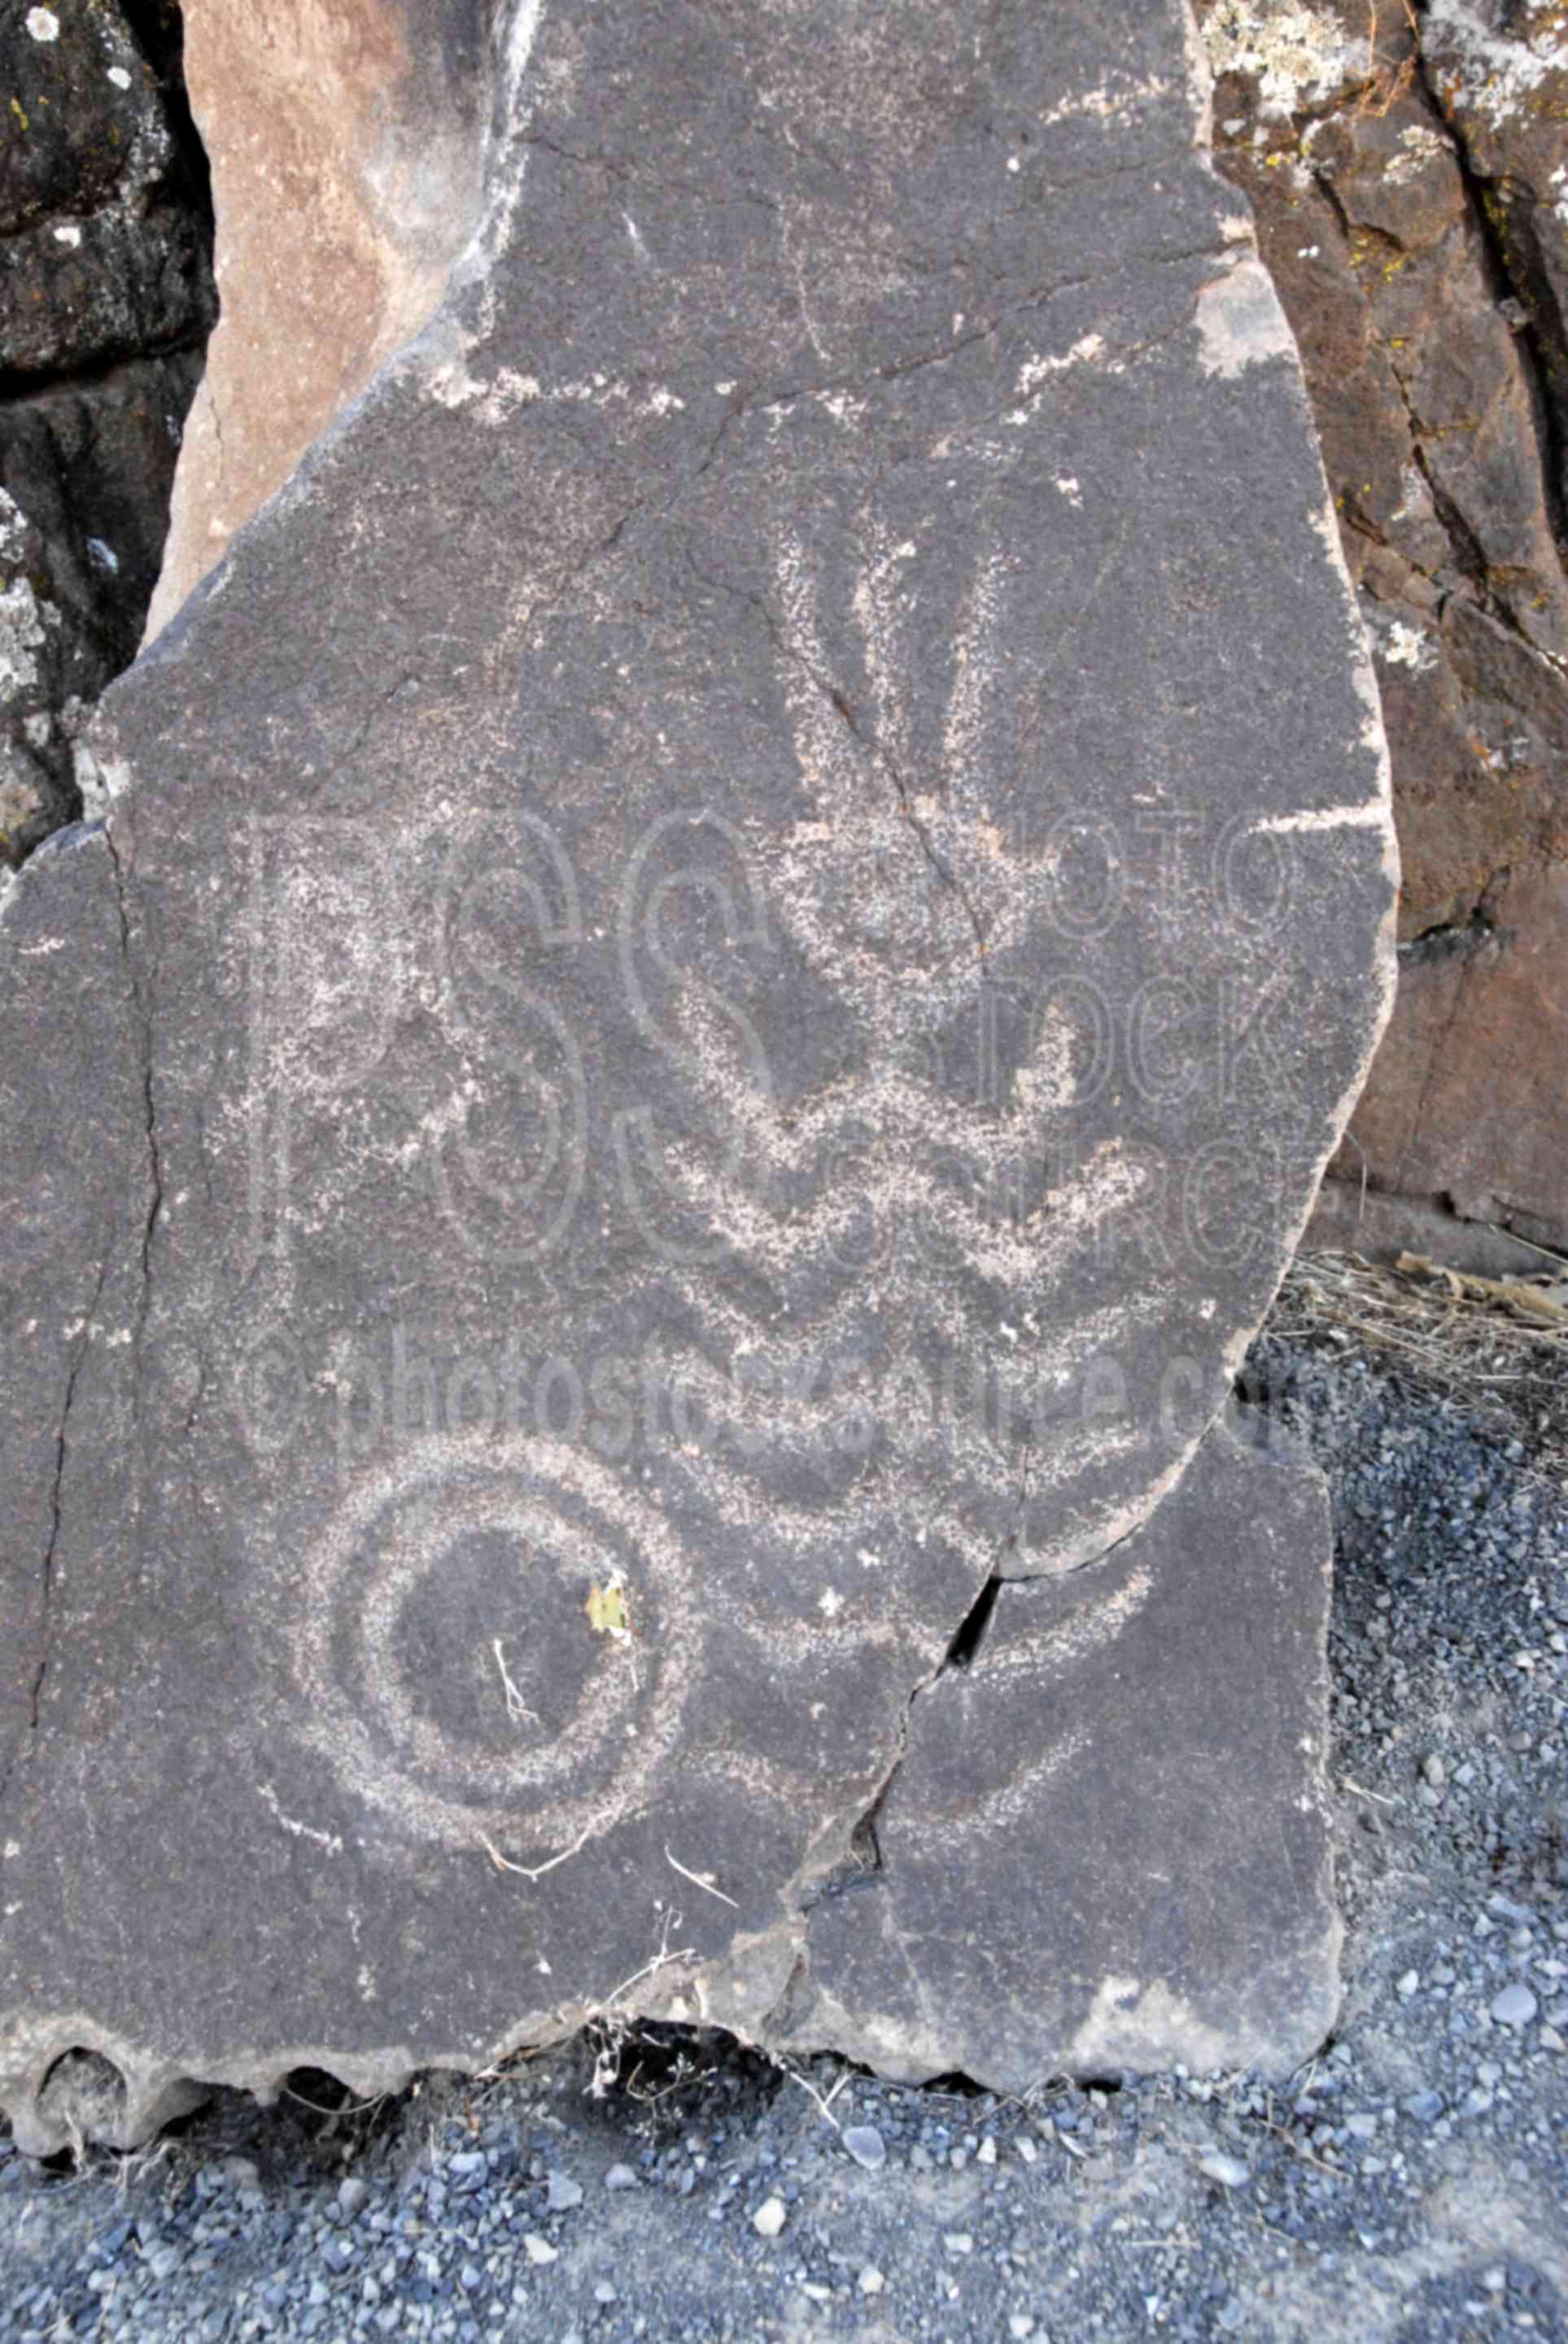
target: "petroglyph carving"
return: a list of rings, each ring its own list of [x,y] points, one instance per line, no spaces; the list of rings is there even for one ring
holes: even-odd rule
[[[1392,879],[1381,737],[1292,358],[1259,273],[1245,278],[1253,364],[1205,368],[1205,288],[1255,260],[1208,167],[1183,9],[775,5],[742,18],[521,0],[507,10],[482,225],[427,334],[390,361],[106,704],[94,753],[122,779],[105,823],[41,853],[6,902],[0,1156],[16,1272],[1,1377],[0,2096],[29,2145],[55,2145],[39,2084],[61,2050],[97,2051],[125,2082],[118,2133],[138,2137],[191,2076],[271,2086],[306,2062],[365,2088],[562,2036],[599,2003],[1015,2088],[1090,2056],[1293,2059],[1327,2020],[1337,1945],[1320,1805],[1326,1530],[1312,1478],[1215,1423],[1359,1083],[1386,1005]],[[1199,1880],[1185,1905],[1158,1885],[1172,1838]]]

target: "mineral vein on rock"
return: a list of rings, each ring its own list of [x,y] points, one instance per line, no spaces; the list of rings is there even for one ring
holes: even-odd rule
[[[35,2147],[61,2134],[59,2055],[98,2052],[125,2079],[116,2132],[141,2136],[196,2078],[268,2087],[304,2061],[369,2088],[427,2062],[473,2066],[614,2005],[1016,2086],[1064,2061],[1295,2057],[1328,2020],[1337,1940],[1321,1808],[1325,1525],[1310,1475],[1215,1423],[1386,1015],[1392,875],[1381,732],[1288,333],[1242,225],[1208,169],[1188,24],[1171,2],[859,13],[794,0],[750,12],[568,1],[500,15],[484,217],[438,316],[327,436],[106,705],[98,754],[126,782],[106,823],[38,858],[6,906],[5,1192],[18,1200],[0,1428],[15,1508],[0,1593],[22,1652],[47,1550],[50,1659],[34,1718],[8,1643],[0,1874],[0,2101]],[[71,1359],[71,1438],[51,1444],[36,1393]],[[64,1304],[104,1264],[85,1339]]]

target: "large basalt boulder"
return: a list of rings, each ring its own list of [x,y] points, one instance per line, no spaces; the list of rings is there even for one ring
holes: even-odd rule
[[[703,2019],[773,2047],[838,2046],[908,2076],[955,2066],[1005,2087],[1107,2060],[1293,2063],[1329,2022],[1337,1949],[1323,1811],[1325,1515],[1312,1476],[1218,1421],[1387,1015],[1395,871],[1377,704],[1288,330],[1237,202],[1208,167],[1204,74],[1174,0],[847,11],[813,0],[719,15],[663,0],[504,10],[482,224],[429,330],[386,367],[105,704],[93,746],[112,809],[35,857],[11,894],[1,1067],[8,1296],[0,1399],[0,2098],[27,2146],[54,2146],[81,2075],[106,2131],[137,2138],[202,2080],[270,2088],[301,2063],[378,2088],[425,2062],[472,2067],[608,2011]]]
[[[1568,1243],[1568,1087],[1557,1077],[1568,1042],[1559,1005],[1568,995],[1556,902],[1568,862],[1568,633],[1563,450],[1568,407],[1568,217],[1563,125],[1568,118],[1568,19],[1554,6],[1520,12],[1497,0],[1434,0],[1414,15],[1401,0],[1197,0],[1216,83],[1216,157],[1254,204],[1261,245],[1298,338],[1350,568],[1360,591],[1388,727],[1402,868],[1401,999],[1338,1167],[1352,1181],[1495,1221],[1546,1243]],[[1493,980],[1470,987],[1471,963],[1497,970],[1517,955],[1501,1051]]]

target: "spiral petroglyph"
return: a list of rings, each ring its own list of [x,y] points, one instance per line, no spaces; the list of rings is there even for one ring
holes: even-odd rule
[[[702,1621],[685,1557],[657,1510],[594,1471],[578,1453],[533,1440],[513,1449],[437,1441],[417,1447],[397,1470],[357,1488],[301,1571],[306,1604],[293,1641],[316,1741],[354,1796],[397,1821],[413,1836],[471,1848],[483,1834],[548,1849],[608,1829],[646,1795],[678,1738],[683,1705],[701,1671]],[[407,1642],[407,1620],[422,1590],[438,1596],[441,1615],[472,1617],[477,1630],[467,1649],[437,1656]],[[615,1579],[625,1586],[633,1631],[620,1642],[595,1634],[584,1612],[590,1586]],[[465,1730],[440,1723],[443,1707]],[[443,1664],[454,1682],[430,1681]]]

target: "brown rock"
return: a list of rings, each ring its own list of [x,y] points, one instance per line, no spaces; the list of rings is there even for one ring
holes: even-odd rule
[[[1462,146],[1474,194],[1484,213],[1527,336],[1527,351],[1538,375],[1559,525],[1568,479],[1564,471],[1563,418],[1568,409],[1568,10],[1560,5],[1534,5],[1521,25],[1518,12],[1496,0],[1439,0],[1422,16],[1421,33],[1425,78]]]
[[[1568,387],[1560,322],[1568,296],[1568,226],[1561,213],[1568,76],[1557,64],[1563,10],[1532,15],[1527,35],[1509,28],[1500,0],[1435,0],[1420,19],[1420,47],[1402,0],[1376,0],[1370,25],[1361,0],[1285,12],[1263,0],[1198,0],[1215,87],[1216,161],[1252,198],[1261,244],[1296,333],[1384,703],[1403,872],[1400,927],[1407,945],[1405,983],[1412,989],[1382,1048],[1354,1127],[1374,1186],[1414,1197],[1527,1197],[1533,1226],[1568,1236],[1568,1164],[1550,1092],[1510,1056],[1493,1057],[1470,995],[1443,1046],[1449,1070],[1436,1088],[1427,1083],[1429,1001],[1490,945],[1489,910],[1506,888],[1509,928],[1534,975],[1516,1010],[1538,1049],[1562,1046],[1537,1010],[1568,993],[1568,954],[1555,913],[1568,844],[1568,597],[1563,572],[1561,447]]]
[[[264,11],[220,0],[191,13],[186,62],[192,105],[211,163],[218,229],[216,265],[222,308],[177,474],[165,565],[146,626],[150,642],[226,550],[235,530],[280,487],[328,422],[363,390],[380,361],[427,322],[476,217],[478,197],[478,56],[485,12],[475,0],[284,0]]]
[[[1465,1218],[1503,1224],[1541,1242],[1561,1242],[1564,1167],[1568,1160],[1568,868],[1538,864],[1496,884],[1473,924],[1403,952],[1396,1010],[1351,1128],[1375,1186],[1444,1204]],[[1360,1157],[1348,1148],[1336,1168],[1347,1177],[1360,1177]]]

